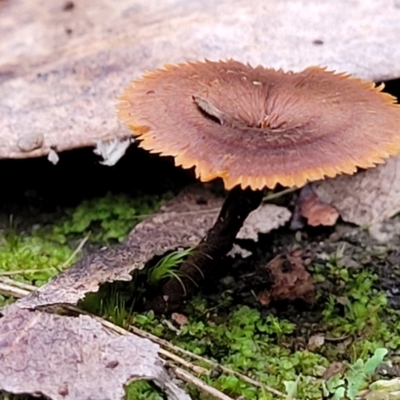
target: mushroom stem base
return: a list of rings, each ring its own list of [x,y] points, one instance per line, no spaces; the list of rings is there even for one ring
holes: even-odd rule
[[[190,299],[199,287],[215,263],[217,261],[228,253],[232,247],[236,236],[248,215],[260,205],[263,195],[263,191],[253,191],[249,189],[243,189],[236,187],[229,192],[222,207],[219,215],[214,225],[209,231],[196,248],[190,254],[185,262],[180,266],[180,281],[175,278],[170,279],[163,287],[161,293],[146,304],[146,308],[152,309],[156,312],[160,313],[177,310],[189,299]]]

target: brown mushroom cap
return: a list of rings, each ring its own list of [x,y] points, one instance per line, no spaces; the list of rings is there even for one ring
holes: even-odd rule
[[[120,97],[118,106],[119,116],[141,141],[141,147],[162,155],[175,157],[176,164],[186,168],[195,167],[197,177],[204,182],[221,176],[228,190],[237,185],[254,189],[273,188],[277,185],[302,187],[306,182],[334,176],[340,173],[353,174],[358,167],[367,168],[383,163],[384,159],[400,152],[400,106],[396,104],[393,96],[381,92],[383,87],[351,77],[343,73],[335,73],[319,67],[310,67],[299,73],[278,71],[259,66],[255,68],[232,60],[224,62],[190,62],[185,64],[169,65],[162,69],[147,73],[140,79],[133,82]]]

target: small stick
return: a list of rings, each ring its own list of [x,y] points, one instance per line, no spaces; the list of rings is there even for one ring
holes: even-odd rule
[[[29,293],[22,289],[17,288],[0,282],[0,293],[7,296],[11,296],[17,298],[23,297]]]
[[[27,293],[23,295],[23,296],[28,294],[33,291],[35,291],[38,287],[33,285],[27,284],[23,282],[20,282],[10,278],[6,277],[0,277],[0,282],[5,283],[3,284],[8,285],[11,287],[19,288],[24,290]]]
[[[134,326],[130,326],[128,331],[112,323],[97,316],[80,309],[72,305],[65,305],[61,308],[90,316],[100,323],[106,328],[114,332],[122,335],[127,334],[132,335],[133,333],[148,339],[161,346],[188,356],[192,358],[205,363],[215,368],[219,368],[225,373],[233,375],[246,382],[255,386],[263,389],[282,398],[287,396],[282,392],[222,365],[174,345],[165,340],[140,329]],[[38,288],[35,286],[23,283],[4,277],[0,277],[0,293],[17,298],[23,297]],[[176,362],[198,374],[205,375],[209,373],[206,369],[195,365],[164,349],[160,348],[159,354]],[[292,400],[296,400],[294,397]]]
[[[60,268],[57,269],[62,270],[64,270],[73,259],[82,249],[88,240],[90,235],[86,235],[80,242],[78,246],[77,247],[66,261],[62,264]]]
[[[262,200],[263,202],[267,202],[271,200],[279,198],[285,195],[293,192],[299,189],[296,187],[291,187],[278,192],[273,193],[264,197]]]
[[[202,391],[207,393],[220,400],[234,400],[234,399],[224,394],[218,390],[208,385],[201,380],[188,373],[187,371],[183,370],[178,367],[174,366],[170,366],[170,368],[176,376],[182,380],[195,386],[202,390]]]

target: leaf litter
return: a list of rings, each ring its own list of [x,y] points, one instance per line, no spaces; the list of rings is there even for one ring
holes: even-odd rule
[[[139,379],[152,380],[163,389],[170,400],[190,400],[189,396],[175,384],[165,369],[163,363],[158,354],[159,346],[146,339],[134,335],[124,336],[107,331],[101,324],[89,316],[81,315],[74,317],[58,315],[46,312],[22,309],[15,304],[3,308],[0,322],[0,390],[15,394],[30,393],[36,395],[40,394],[55,400],[82,399],[96,398],[101,399],[123,399],[125,395],[124,386],[131,381]]]
[[[190,399],[173,381],[166,371],[162,361],[158,356],[159,347],[147,340],[134,336],[128,338],[112,335],[97,322],[88,316],[71,317],[43,311],[43,307],[56,304],[75,304],[89,292],[97,291],[102,283],[118,280],[130,280],[133,271],[144,267],[151,258],[177,248],[194,246],[205,234],[217,216],[223,199],[204,186],[197,185],[188,189],[161,208],[160,212],[139,223],[131,232],[125,242],[114,247],[105,248],[84,257],[70,268],[53,278],[45,285],[3,309],[0,323],[0,389],[13,393],[40,393],[54,399],[107,398],[123,398],[123,385],[135,379],[152,379],[165,391],[170,399]],[[241,237],[255,239],[259,233],[265,233],[285,223],[292,215],[286,208],[268,204],[261,207],[258,215],[256,210],[243,230]]]

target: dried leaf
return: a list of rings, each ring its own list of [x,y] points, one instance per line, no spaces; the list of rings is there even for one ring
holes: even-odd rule
[[[156,214],[138,224],[129,235],[125,242],[116,246],[99,250],[83,258],[70,268],[55,277],[46,284],[17,302],[20,307],[31,308],[52,304],[75,304],[89,292],[96,292],[101,284],[118,280],[123,281],[131,280],[131,272],[143,268],[147,261],[156,256],[181,247],[185,248],[197,245],[211,227],[217,217],[223,202],[222,198],[217,196],[201,185],[189,188],[167,204]],[[254,212],[256,213],[244,227],[245,231],[240,234],[242,238],[257,238],[257,232],[267,232],[267,228],[273,229],[290,217],[290,212],[282,207],[270,205],[264,205]],[[259,219],[265,217],[265,222]],[[272,217],[272,221],[267,220]]]
[[[307,348],[309,351],[313,352],[319,348],[324,344],[325,340],[325,336],[322,334],[315,334],[317,335],[313,335],[308,339]]]
[[[237,236],[238,239],[251,239],[257,242],[259,233],[267,233],[284,225],[291,218],[291,212],[287,208],[271,204],[264,204],[249,214]]]
[[[147,0],[145,7],[141,0],[126,2],[82,0],[70,9],[54,3],[51,7],[27,0],[14,0],[1,3],[0,36],[0,53],[2,57],[0,68],[1,93],[0,116],[2,123],[0,142],[0,158],[21,158],[47,155],[52,148],[58,152],[76,147],[94,146],[98,140],[103,141],[130,136],[128,129],[120,126],[115,115],[114,98],[130,80],[148,70],[170,63],[202,58],[215,59],[235,58],[241,61],[298,71],[310,65],[321,65],[337,71],[345,71],[367,80],[383,80],[400,76],[400,54],[398,47],[400,9],[397,3],[390,0],[374,0],[354,2],[350,5],[346,0],[335,1],[305,0],[269,1],[261,6],[257,0],[226,0],[215,2],[201,0],[183,1],[167,0],[163,1]],[[359,22],[355,29],[354,20]]]
[[[308,225],[313,226],[317,226],[321,225],[328,226],[334,226],[339,216],[339,214],[335,208],[328,204],[321,202],[317,195],[313,193],[304,200],[302,202],[300,206],[301,214],[307,221]]]
[[[133,380],[142,379],[151,379],[165,390],[170,399],[179,400],[191,399],[183,390],[177,387],[164,369],[162,361],[158,356],[159,346],[146,339],[140,338],[134,335],[120,336],[105,330],[100,323],[87,316],[69,317],[44,312],[24,310],[13,304],[2,311],[3,316],[0,320],[0,390],[16,394],[27,393],[35,395],[41,394],[55,400],[106,399],[124,399],[124,385]]]
[[[258,297],[261,304],[265,306],[273,302],[285,301],[292,302],[297,300],[301,300],[307,305],[312,306],[314,302],[315,291],[312,278],[299,259],[293,257],[282,255],[278,255],[264,267],[270,273],[273,284],[270,288],[261,292]]]
[[[359,225],[369,225],[382,221],[391,217],[400,212],[400,156],[388,159],[386,163],[377,167],[362,171],[352,176],[343,175],[333,179],[329,179],[312,183],[311,186],[321,202],[332,205],[337,210],[344,221],[350,222]]]
[[[125,153],[130,144],[132,143],[133,139],[129,138],[128,139],[122,140],[115,139],[107,142],[97,141],[96,144],[96,148],[94,149],[94,153],[101,156],[104,160],[99,162],[103,165],[112,166],[116,164],[119,160]]]
[[[172,313],[171,315],[171,319],[177,324],[180,326],[187,325],[188,323],[188,319],[184,314],[178,313]]]
[[[339,373],[344,369],[345,365],[341,362],[333,362],[333,363],[329,365],[327,369],[325,371],[322,377],[325,381],[327,381],[333,376]]]

